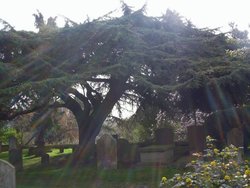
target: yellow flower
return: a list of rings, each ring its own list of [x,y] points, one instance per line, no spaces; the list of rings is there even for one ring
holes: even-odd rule
[[[164,178],[163,176],[161,182],[164,183],[168,182],[167,181],[167,179],[164,175]]]
[[[186,180],[185,180],[187,184],[193,183],[191,182],[193,181],[189,178],[186,178]]]
[[[250,169],[245,170],[245,173],[243,173],[247,176],[250,176]]]
[[[228,181],[231,180],[230,176],[226,175],[224,176],[224,180]]]
[[[209,166],[207,164],[203,164],[202,166],[203,168],[207,168]]]
[[[217,165],[216,161],[213,161],[209,164],[214,167]]]
[[[181,176],[178,176],[177,179],[177,181],[180,181],[181,180]]]
[[[220,151],[216,148],[213,150],[215,154],[218,154],[219,152]]]

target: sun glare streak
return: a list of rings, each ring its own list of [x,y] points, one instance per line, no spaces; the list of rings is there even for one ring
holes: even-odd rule
[[[206,86],[206,93],[210,107],[213,111],[214,110],[218,109],[218,106],[214,96],[213,97],[213,93],[212,93],[210,88],[208,87],[210,86]]]
[[[232,103],[229,99],[229,98],[225,96],[227,95],[223,93],[223,92],[218,85],[219,84],[215,84],[216,90],[217,94],[218,92],[219,97],[219,101],[223,102],[222,103],[223,109],[228,109],[229,107],[232,112],[232,114],[227,114],[226,112],[226,116],[225,114],[227,121],[231,124],[239,125],[241,124],[239,116],[236,110],[236,109]],[[234,117],[233,121],[235,122],[232,122],[232,117]]]
[[[69,159],[67,157],[66,162],[63,166],[62,168],[61,166],[61,172],[59,176],[55,182],[54,184],[55,186],[59,186],[60,184],[69,172],[72,174],[74,174],[74,178],[75,177],[80,174],[77,173],[77,172],[76,168],[72,168],[71,163],[72,165],[72,160],[69,160],[71,159],[74,157],[73,156],[73,150],[71,154],[68,155],[70,155],[69,158],[71,158]]]

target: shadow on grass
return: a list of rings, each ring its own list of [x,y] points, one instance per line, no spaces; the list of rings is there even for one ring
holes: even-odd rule
[[[42,166],[40,157],[32,156],[27,156],[27,151],[23,151],[24,157],[24,170],[20,172],[17,172],[17,188],[86,188],[128,188],[134,188],[140,185],[147,185],[148,188],[158,187],[160,180],[162,176],[172,177],[176,173],[180,173],[180,170],[174,168],[158,167],[143,167],[123,168],[112,170],[103,170],[97,169],[95,165],[81,166],[73,167],[69,165],[70,152],[69,151],[63,154],[53,150],[49,155],[51,164],[48,166]],[[7,154],[0,154],[0,158],[4,157],[8,158]]]

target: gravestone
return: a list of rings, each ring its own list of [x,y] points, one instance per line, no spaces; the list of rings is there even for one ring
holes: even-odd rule
[[[237,160],[239,163],[243,162],[243,157],[244,151],[243,153],[244,139],[244,135],[242,131],[240,131],[242,130],[238,128],[234,128],[230,130],[227,134],[227,145],[233,145],[238,148],[239,148],[237,159]]]
[[[244,142],[243,138],[244,138],[243,132],[238,128],[234,128],[230,130],[227,134],[227,144],[230,145],[232,144],[233,145],[237,147],[243,147]]]
[[[206,142],[206,136],[205,127],[203,126],[188,126],[187,129],[187,136],[190,152],[191,153],[199,152],[203,152],[205,148]]]
[[[3,188],[16,188],[16,182],[15,171],[15,167],[11,165],[11,164],[6,161],[0,159],[0,187]]]
[[[59,148],[59,153],[64,153],[64,148]]]
[[[9,150],[17,149],[18,148],[17,144],[17,140],[16,137],[12,136],[9,138]]]
[[[157,145],[173,145],[174,143],[174,133],[172,128],[167,127],[165,128],[161,128],[156,130],[155,133],[155,140]]]
[[[103,169],[117,169],[117,142],[111,135],[105,134],[104,133],[97,141],[97,146],[96,144],[97,150],[97,167]]]
[[[22,149],[20,148],[18,148],[17,143],[17,139],[14,137],[10,137],[9,140],[9,162],[14,166],[17,171],[22,170],[23,168],[22,151]]]
[[[139,153],[138,146],[134,144],[130,144],[126,139],[118,139],[117,142],[117,149],[118,165],[122,165],[123,166],[128,167],[134,164],[139,161],[140,155],[139,157]]]
[[[190,154],[189,151],[190,151],[188,142],[186,141],[177,141],[179,142],[175,142],[174,151],[174,158],[176,159],[180,158],[184,156],[188,156]]]
[[[41,165],[46,166],[50,163],[49,162],[50,156],[46,153],[45,153],[41,155]]]

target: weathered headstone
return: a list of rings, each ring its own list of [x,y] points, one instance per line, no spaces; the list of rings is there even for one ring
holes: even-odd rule
[[[190,154],[189,151],[190,151],[188,142],[186,141],[177,141],[179,142],[175,142],[174,151],[174,158],[176,159],[180,158],[184,156],[188,156]]]
[[[244,135],[241,129],[237,128],[234,128],[230,130],[227,134],[227,145],[233,145],[238,148],[239,148],[237,159],[237,160],[239,163],[243,162],[243,155],[244,151],[243,153],[244,141]]]
[[[244,142],[243,138],[244,138],[243,132],[238,128],[234,128],[230,130],[227,134],[227,144],[230,145],[232,144],[233,145],[237,147],[243,147]]]
[[[64,153],[64,148],[59,148],[59,152],[62,153]]]
[[[17,171],[22,170],[23,168],[22,151],[22,149],[20,148],[18,148],[17,143],[17,139],[14,137],[10,137],[9,140],[9,162],[13,165],[14,165]]]
[[[206,135],[205,128],[204,126],[188,126],[187,129],[187,137],[190,150],[190,153],[201,152],[203,152],[205,148],[206,139]]]
[[[18,148],[17,144],[17,140],[16,137],[12,136],[9,138],[9,150],[17,149]]]
[[[156,130],[155,132],[155,136],[156,144],[161,145],[173,145],[174,143],[174,133],[172,128],[167,127],[165,128],[161,128]]]
[[[96,144],[97,150],[97,166],[98,168],[107,169],[116,169],[117,167],[117,142],[111,135],[105,134],[104,133],[97,141],[97,146]]]
[[[74,153],[76,151],[77,147],[78,146],[73,146],[72,149],[72,153]]]
[[[138,146],[134,144],[130,144],[126,139],[118,139],[117,142],[117,150],[118,164],[124,166],[128,167],[134,164],[139,161],[139,155]]]
[[[49,162],[50,156],[46,153],[45,153],[41,155],[41,165],[46,166],[50,163]]]
[[[3,188],[16,188],[16,180],[15,171],[15,167],[11,165],[11,164],[6,161],[0,159],[0,187]]]

